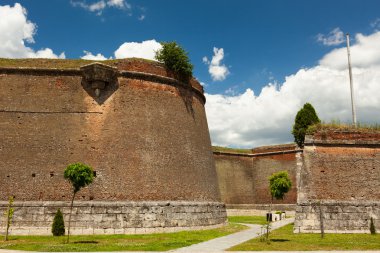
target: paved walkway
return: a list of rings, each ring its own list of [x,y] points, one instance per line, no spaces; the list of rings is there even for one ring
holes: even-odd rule
[[[249,229],[232,234],[207,241],[171,251],[172,252],[214,252],[227,250],[227,249],[244,242],[257,237],[260,236],[262,230],[261,225],[243,224],[251,228]],[[291,223],[294,222],[294,218],[291,218],[271,223],[272,230],[276,229]]]

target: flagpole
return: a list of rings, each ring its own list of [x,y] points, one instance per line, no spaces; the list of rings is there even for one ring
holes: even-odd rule
[[[349,33],[346,34],[347,48],[348,59],[349,77],[350,83],[351,97],[352,115],[352,119],[353,125],[355,128],[357,127],[356,114],[355,104],[354,97],[353,81],[352,74],[351,64],[350,45],[350,40]]]

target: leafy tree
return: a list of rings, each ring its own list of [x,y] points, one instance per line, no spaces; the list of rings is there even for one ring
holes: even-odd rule
[[[65,230],[64,221],[62,213],[58,207],[57,213],[55,215],[52,226],[52,232],[53,236],[62,236],[65,234]]]
[[[68,165],[64,172],[64,178],[68,180],[69,180],[73,187],[73,194],[71,202],[69,219],[68,232],[67,242],[69,242],[70,232],[71,219],[73,204],[75,197],[76,193],[82,188],[92,183],[93,182],[94,176],[93,170],[90,166],[80,163],[76,163]]]
[[[312,125],[315,124],[320,123],[320,120],[315,110],[311,104],[309,103],[305,103],[307,104],[304,104],[303,108],[299,110],[295,118],[295,122],[293,126],[292,134],[294,135],[295,142],[297,143],[299,147],[303,147],[307,128]]]
[[[283,199],[286,193],[291,189],[292,183],[290,179],[287,171],[280,171],[276,173],[273,173],[269,178],[269,187],[271,195],[271,206],[273,201],[274,198],[279,199]]]
[[[158,61],[163,62],[168,69],[171,70],[179,76],[179,78],[187,82],[192,76],[193,65],[191,63],[188,56],[187,52],[175,42],[161,42],[162,48],[156,52],[155,57]]]

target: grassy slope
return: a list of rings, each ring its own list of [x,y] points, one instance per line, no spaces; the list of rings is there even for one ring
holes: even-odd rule
[[[118,62],[125,61],[140,61],[153,62],[159,64],[158,62],[145,59],[135,58],[119,59],[100,61],[87,60],[79,59],[18,59],[0,58],[0,67],[22,67],[45,68],[61,68],[65,69],[70,68],[78,68],[84,65],[89,64],[93,62],[100,62],[109,65],[117,66]]]
[[[187,246],[197,243],[233,233],[247,228],[237,224],[231,224],[217,229],[198,231],[186,231],[174,233],[153,234],[141,235],[99,235],[77,236],[71,236],[69,245],[64,243],[65,237],[41,236],[11,236],[9,241],[0,240],[0,249],[6,249],[51,252],[60,252],[64,251],[68,252],[99,251],[164,251]]]
[[[233,247],[228,250],[241,251],[276,251],[280,250],[293,251],[316,250],[380,250],[380,234],[375,235],[367,234],[325,234],[325,238],[321,240],[320,234],[293,234],[293,224],[291,224],[271,232],[270,239],[270,245],[265,242],[260,242],[259,238],[254,239],[242,244]]]

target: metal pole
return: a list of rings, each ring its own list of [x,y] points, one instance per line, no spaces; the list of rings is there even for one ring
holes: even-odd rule
[[[357,125],[356,116],[356,112],[354,98],[353,80],[352,75],[351,63],[350,48],[350,42],[349,33],[346,34],[347,48],[348,59],[349,75],[350,84],[351,96],[352,114],[352,119],[354,127],[358,126]]]

